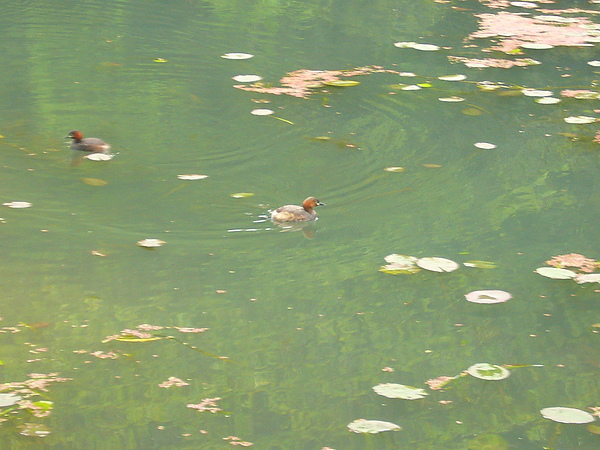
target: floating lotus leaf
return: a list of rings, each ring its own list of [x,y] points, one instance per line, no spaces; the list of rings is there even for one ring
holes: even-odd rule
[[[412,46],[413,49],[423,51],[436,51],[440,49],[440,47],[436,45],[432,44],[423,44],[419,43]]]
[[[423,389],[405,385],[393,383],[384,383],[373,386],[373,390],[378,394],[390,398],[397,398],[401,399],[414,400],[423,398],[429,394]]]
[[[114,155],[110,154],[100,153],[91,153],[83,157],[86,157],[84,158],[94,161],[108,161],[112,160]]]
[[[551,267],[539,267],[534,272],[546,277],[554,279],[571,279],[576,277],[577,273],[567,269]]]
[[[365,433],[374,434],[386,431],[397,431],[402,430],[402,427],[393,423],[384,421],[374,420],[358,419],[348,424],[347,427],[352,431],[356,433]]]
[[[593,67],[600,67],[600,60],[591,60],[593,61],[588,61],[587,64]]]
[[[467,267],[472,267],[482,269],[492,269],[497,267],[495,263],[487,261],[475,260],[471,260],[464,263],[463,264]]]
[[[465,101],[465,98],[460,97],[456,96],[453,96],[449,97],[444,97],[438,98],[439,101],[446,102],[460,102]]]
[[[549,97],[553,95],[553,92],[548,90],[525,89],[524,89],[520,92],[524,95],[530,97]]]
[[[227,53],[221,56],[221,57],[225,59],[236,60],[242,60],[251,58],[255,55],[244,53],[239,53],[233,52],[231,53]]]
[[[393,45],[399,48],[412,48],[418,43],[414,42],[397,42]]]
[[[360,82],[352,80],[332,80],[334,81],[325,82],[324,84],[329,86],[340,87],[346,87],[355,86],[360,84]]]
[[[497,148],[497,145],[493,144],[494,143],[482,142],[478,142],[474,144],[475,147],[481,149],[489,150]]]
[[[596,118],[588,116],[572,116],[564,118],[564,121],[571,124],[583,124],[594,123],[598,120]]]
[[[13,405],[17,403],[18,401],[22,400],[22,397],[18,395],[11,393],[0,393],[0,407],[4,407]]]
[[[456,75],[452,75],[442,76],[438,77],[439,80],[446,81],[461,81],[466,79],[467,78],[465,75],[461,74],[454,74]]]
[[[394,166],[390,166],[392,167],[387,167],[383,169],[384,171],[391,172],[401,172],[405,171],[405,169],[404,167]]]
[[[420,267],[427,270],[437,272],[451,272],[457,270],[460,266],[459,264],[451,260],[445,258],[435,257],[425,257],[417,260],[416,264]]]
[[[520,7],[530,9],[537,8],[539,7],[536,3],[530,2],[516,1],[510,2],[511,3],[509,4],[513,6]]]
[[[199,180],[203,179],[208,178],[208,175],[196,174],[181,174],[176,176],[182,180]]]
[[[422,87],[418,85],[407,85],[402,88],[403,91],[413,91],[422,89]]]
[[[146,238],[148,239],[144,239],[137,242],[137,245],[147,248],[156,248],[161,246],[165,244],[166,242],[162,240],[153,238]]]
[[[499,290],[480,290],[476,291],[473,291],[465,295],[465,298],[470,302],[484,304],[491,304],[505,302],[513,297],[511,294],[507,292]]]
[[[238,75],[231,78],[237,82],[241,82],[246,83],[259,81],[263,78],[257,75]]]
[[[541,104],[554,104],[558,103],[562,101],[560,98],[550,97],[543,97],[535,99],[535,102]]]
[[[564,407],[548,407],[540,410],[540,412],[544,418],[552,420],[556,422],[572,424],[592,423],[595,419],[593,415],[585,411],[574,408]]]
[[[589,432],[596,435],[600,435],[600,426],[593,424],[589,424],[586,428]]]
[[[468,108],[464,108],[461,112],[466,115],[473,116],[477,116],[483,114],[483,112],[481,109],[474,107],[466,107]]]
[[[93,186],[104,186],[108,184],[106,181],[100,179],[92,178],[83,178],[82,181],[86,184]]]
[[[521,48],[530,49],[550,49],[554,47],[553,45],[540,43],[524,43],[520,45]]]
[[[28,208],[32,206],[32,203],[23,201],[11,201],[13,202],[8,202],[1,204],[4,206],[15,209],[19,209]]]
[[[417,272],[421,270],[416,264],[417,258],[412,256],[403,255],[397,254],[390,254],[384,258],[388,265],[380,267],[379,271],[390,274],[412,274]]]
[[[259,116],[263,116],[270,115],[274,113],[275,112],[269,109],[259,108],[260,109],[255,109],[251,111],[251,114]]]
[[[32,437],[45,437],[49,435],[51,431],[47,426],[41,423],[25,423],[17,426],[20,431],[18,432],[22,435]]]
[[[492,365],[488,363],[478,363],[471,366],[467,369],[467,373],[473,377],[485,380],[501,380],[506,378],[510,376],[510,371],[500,366],[496,365]]]
[[[233,198],[247,198],[251,197],[255,195],[254,193],[244,192],[239,192],[241,193],[236,193],[229,195]]]

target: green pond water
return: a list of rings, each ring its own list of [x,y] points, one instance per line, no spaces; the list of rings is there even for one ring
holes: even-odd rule
[[[597,116],[598,100],[565,99],[557,105],[539,105],[531,97],[482,92],[473,83],[436,80],[439,75],[466,74],[468,82],[491,81],[552,91],[557,98],[561,88],[593,89],[600,75],[587,61],[598,59],[597,46],[525,51],[542,65],[478,69],[448,62],[448,56],[509,58],[506,54],[480,52],[492,42],[476,40],[478,47],[464,47],[463,39],[478,28],[476,13],[498,12],[476,2],[319,0],[297,1],[0,1],[0,62],[3,69],[0,100],[0,201],[31,201],[30,209],[1,209],[0,327],[0,383],[23,382],[34,372],[72,378],[33,398],[53,402],[52,415],[40,419],[25,411],[1,407],[0,449],[227,449],[231,435],[259,449],[487,449],[598,449],[599,439],[582,425],[560,425],[543,418],[538,410],[554,405],[586,409],[600,404],[598,327],[600,312],[599,284],[547,279],[533,272],[553,256],[574,252],[600,260],[598,233],[600,146],[592,141],[598,125],[570,125],[565,116]],[[255,73],[274,86],[288,72],[300,69],[347,70],[368,64],[419,74],[416,80],[385,72],[355,77],[358,87],[318,89],[307,99],[248,92],[233,88],[232,76]],[[385,274],[378,271],[390,253],[494,262],[495,269],[462,268],[450,273]],[[285,232],[262,218],[271,207],[300,202],[310,194],[322,200],[318,221],[304,232]],[[481,361],[501,365],[545,365],[511,369],[511,376],[500,382],[461,377],[442,390],[428,390],[425,380],[454,375]],[[64,137],[73,128],[108,141],[116,155],[109,163],[74,159]],[[142,342],[101,341],[141,323],[167,327],[155,333],[176,338]],[[398,383],[427,389],[429,396],[419,400],[387,399],[371,390],[378,383]],[[360,418],[395,422],[404,430],[365,436],[348,431],[347,424]],[[480,288],[509,291],[514,298],[504,304],[469,304],[464,295]],[[446,47],[434,53],[393,47],[398,40],[431,43]],[[20,435],[26,423],[42,423],[52,434],[43,438]],[[200,412],[185,406],[218,397],[219,413]],[[143,238],[163,239],[165,246],[150,251],[135,244]],[[249,114],[254,108],[269,108],[289,122]],[[420,91],[401,91],[392,84],[432,83]],[[248,61],[220,58],[229,51],[254,54]],[[158,387],[171,376],[183,379],[188,386]],[[191,182],[178,179],[179,174],[205,174],[208,178]],[[587,2],[562,2],[558,7],[591,8]],[[172,327],[209,328],[204,333],[183,333]],[[443,103],[438,97],[464,96],[464,103]],[[494,142],[496,150],[478,150],[476,142]],[[97,351],[116,354],[116,359],[94,357]],[[250,198],[231,198],[238,192],[254,193]],[[385,172],[391,166],[405,167],[403,172]]]

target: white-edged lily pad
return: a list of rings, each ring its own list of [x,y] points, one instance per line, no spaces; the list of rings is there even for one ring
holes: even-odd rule
[[[411,47],[416,50],[425,51],[436,51],[440,49],[440,47],[436,45],[432,44],[420,43],[415,44]]]
[[[137,242],[137,245],[146,248],[156,248],[164,245],[166,242],[162,240],[154,238],[147,238]]]
[[[595,419],[593,415],[585,411],[574,408],[564,407],[548,407],[540,410],[540,412],[544,418],[552,420],[556,422],[571,424],[580,424],[593,422]]]
[[[556,15],[537,15],[533,17],[534,19],[548,22],[563,23],[575,23],[579,20],[578,19],[570,17],[564,17]]]
[[[537,4],[532,2],[517,1],[514,1],[510,2],[510,5],[517,7],[523,7],[521,8],[531,9],[536,8],[539,6]]]
[[[417,259],[416,257],[398,254],[390,254],[384,258],[388,265],[380,267],[379,271],[390,274],[412,274],[417,272],[421,270],[416,264]]]
[[[484,304],[490,304],[506,302],[513,297],[510,293],[500,290],[479,290],[477,291],[473,291],[465,295],[466,300],[470,302]]]
[[[407,85],[403,87],[402,86],[401,90],[406,91],[414,91],[422,89],[420,86],[416,85]]]
[[[393,172],[398,173],[396,172],[401,172],[405,171],[405,169],[404,167],[396,166],[391,166],[383,169],[385,171],[389,172]]]
[[[465,98],[456,96],[452,96],[450,97],[442,97],[438,98],[439,101],[446,102],[461,102],[466,100]]]
[[[530,97],[549,97],[553,95],[553,92],[548,90],[527,89],[524,89],[520,91],[524,95]]]
[[[4,407],[13,405],[22,400],[22,397],[18,395],[11,393],[0,393],[0,407]]]
[[[462,81],[466,79],[467,78],[466,75],[460,74],[457,74],[453,75],[439,76],[438,79],[444,81]]]
[[[233,198],[247,198],[251,197],[255,195],[254,193],[244,192],[240,192],[238,193],[231,194],[229,195]]]
[[[399,48],[414,48],[412,47],[418,43],[414,42],[407,42],[401,41],[403,42],[397,42],[393,45]]]
[[[227,53],[221,56],[221,57],[225,59],[236,60],[243,60],[252,58],[254,55],[246,53],[232,52],[231,53]]]
[[[535,101],[536,103],[543,104],[554,104],[558,103],[562,101],[560,98],[552,97],[543,97],[539,98],[536,98]]]
[[[467,267],[477,268],[482,269],[492,269],[497,267],[495,263],[489,261],[477,260],[472,260],[462,263]]]
[[[564,118],[564,121],[571,124],[585,124],[594,123],[598,120],[594,117],[586,116],[572,116]]]
[[[467,369],[467,373],[473,377],[485,380],[490,380],[495,381],[504,379],[510,376],[510,371],[500,366],[487,363],[478,363],[471,366]]]
[[[113,159],[114,155],[115,154],[96,153],[98,152],[94,153],[91,153],[84,156],[86,159],[94,161],[109,161]]]
[[[176,176],[182,180],[199,180],[203,179],[208,178],[208,175],[198,174],[181,174]]]
[[[237,82],[248,83],[259,81],[263,78],[257,75],[238,75],[233,77],[231,78]]]
[[[591,60],[593,61],[588,61],[587,64],[593,67],[600,67],[600,60]]]
[[[475,147],[481,149],[489,150],[497,148],[497,145],[493,144],[494,143],[482,142],[478,142],[474,144]]]
[[[375,420],[358,419],[346,425],[350,431],[357,433],[365,433],[374,434],[386,431],[399,431],[403,428],[396,424],[390,422]]]
[[[274,112],[273,110],[262,108],[258,108],[260,109],[255,109],[251,111],[251,114],[259,116],[265,116],[273,114]]]
[[[10,202],[6,202],[1,205],[6,206],[15,209],[19,209],[28,208],[32,206],[32,203],[24,201],[14,201]]]
[[[551,267],[539,267],[534,272],[546,277],[554,279],[571,279],[576,277],[577,273],[573,271],[567,269]]]
[[[553,45],[541,43],[536,43],[532,42],[530,43],[524,43],[520,45],[521,48],[530,49],[534,49],[538,50],[545,49],[550,49],[554,47]]]
[[[429,394],[423,389],[405,385],[393,383],[382,383],[372,387],[374,388],[372,389],[378,394],[388,398],[396,398],[410,400],[414,400],[423,398]]]
[[[420,267],[426,270],[437,272],[451,272],[457,270],[460,266],[459,264],[451,260],[445,258],[437,257],[425,257],[417,260],[416,264]]]

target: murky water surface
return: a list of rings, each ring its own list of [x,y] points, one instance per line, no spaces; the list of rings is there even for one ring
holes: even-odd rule
[[[2,382],[23,382],[36,373],[72,379],[51,384],[30,400],[54,402],[50,417],[36,417],[26,410],[2,406],[1,448],[28,449],[39,445],[39,438],[20,435],[30,423],[41,423],[52,433],[43,440],[48,448],[125,449],[222,449],[243,440],[261,449],[514,448],[596,448],[597,438],[582,425],[560,426],[541,417],[540,408],[565,405],[585,410],[598,404],[600,356],[595,325],[600,321],[598,284],[544,278],[532,272],[553,256],[574,252],[598,260],[599,144],[592,142],[598,125],[567,125],[565,116],[597,116],[597,100],[564,99],[557,105],[543,105],[513,89],[483,92],[475,84],[485,80],[539,90],[594,89],[599,71],[586,63],[597,58],[597,46],[525,51],[521,56],[482,52],[492,40],[462,41],[479,26],[475,14],[499,12],[479,3],[312,1],[180,1],[1,2],[0,201],[28,201],[30,209],[2,208],[0,297]],[[347,70],[368,64],[419,75],[411,78],[387,72],[354,77],[357,87],[315,89],[308,100],[233,89],[233,75],[258,74],[269,87],[294,70]],[[494,262],[495,269],[462,268],[450,273],[385,274],[378,271],[390,253]],[[317,223],[305,229],[286,232],[263,219],[271,207],[300,202],[310,194],[324,201]],[[73,128],[111,143],[115,158],[108,163],[75,158],[63,137]],[[499,365],[545,365],[512,368],[510,377],[500,382],[461,377],[440,390],[429,390],[425,380],[454,375],[481,361]],[[480,69],[449,62],[448,56],[537,59],[542,65]],[[380,397],[371,388],[379,383],[398,383],[426,389],[428,397],[413,401]],[[404,430],[367,436],[348,432],[347,424],[360,418],[390,421]],[[166,328],[150,331],[162,339],[132,342],[102,341],[143,323]],[[503,304],[469,304],[463,295],[479,289],[503,289],[514,297]],[[393,46],[400,40],[442,45],[435,53]],[[144,237],[165,240],[165,246],[150,251],[135,245]],[[215,397],[216,413],[188,408]],[[251,53],[251,60],[227,60],[220,56],[231,51]],[[280,119],[250,115],[254,108],[271,108]],[[466,74],[466,82],[440,81],[437,76]],[[173,376],[189,385],[158,387]],[[197,181],[178,180],[180,174],[209,175]],[[404,91],[398,84],[423,84],[421,91]],[[585,1],[552,6],[591,8]],[[478,150],[476,142],[494,143],[495,150]],[[439,102],[449,96],[464,97],[464,102]],[[510,12],[542,13],[512,6]],[[240,191],[254,196],[233,199]]]

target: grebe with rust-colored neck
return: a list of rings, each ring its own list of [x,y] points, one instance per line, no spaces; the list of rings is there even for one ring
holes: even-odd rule
[[[77,130],[73,130],[65,137],[72,139],[70,144],[70,148],[74,150],[89,152],[94,152],[108,154],[111,148],[109,144],[97,138],[83,138],[83,134]]]
[[[317,220],[317,215],[313,208],[317,206],[324,206],[324,204],[314,197],[309,197],[303,201],[302,206],[294,205],[284,205],[271,212],[271,219],[276,222],[299,222]]]

